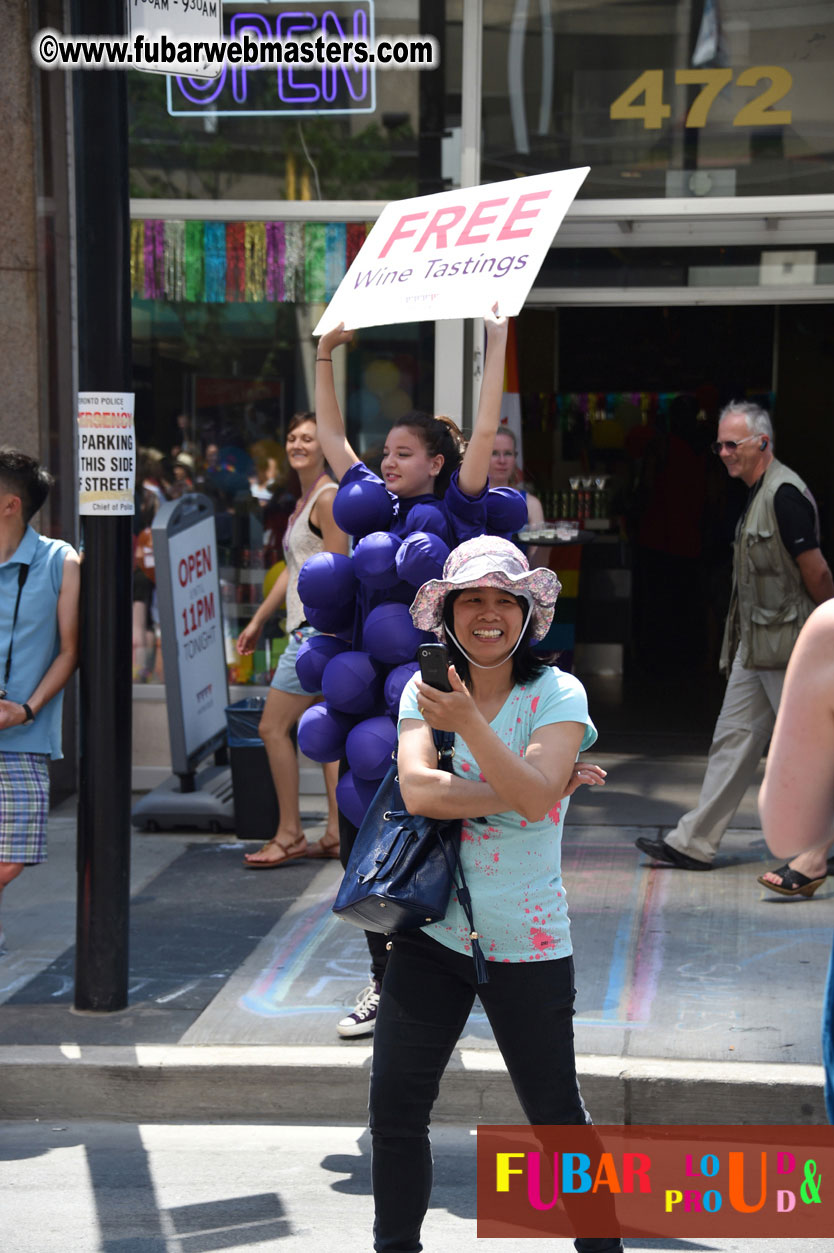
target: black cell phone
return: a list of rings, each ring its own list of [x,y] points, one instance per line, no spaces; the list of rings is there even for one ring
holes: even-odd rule
[[[419,645],[417,657],[420,667],[422,680],[428,685],[445,692],[453,691],[448,676],[449,658],[446,646],[440,643]]]

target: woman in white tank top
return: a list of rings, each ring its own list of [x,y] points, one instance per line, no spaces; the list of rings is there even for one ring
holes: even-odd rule
[[[338,774],[338,762],[323,765],[328,801],[328,817],[325,835],[314,844],[308,844],[302,828],[299,807],[299,781],[296,751],[289,734],[305,710],[321,698],[303,691],[295,673],[295,658],[302,641],[315,633],[306,623],[297,588],[298,573],[305,560],[322,550],[346,555],[348,538],[333,521],[332,504],[337,486],[327,472],[313,412],[296,415],[289,424],[286,447],[289,464],[298,473],[302,493],[288,522],[284,537],[285,567],[269,594],[236,640],[239,654],[252,653],[266,621],[286,602],[286,628],[289,640],[274,675],[258,730],[264,742],[279,803],[279,826],[273,837],[257,852],[245,855],[245,866],[255,869],[275,868],[302,857],[338,858],[339,830],[335,791]]]

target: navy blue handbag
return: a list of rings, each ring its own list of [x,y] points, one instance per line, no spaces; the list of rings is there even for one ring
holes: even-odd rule
[[[486,965],[473,921],[470,897],[459,858],[461,819],[444,820],[409,814],[402,802],[394,760],[378,790],[359,829],[332,912],[369,932],[390,933],[418,928],[444,919],[453,888],[466,914],[478,982],[487,982]],[[440,767],[452,771],[453,733],[433,731]]]

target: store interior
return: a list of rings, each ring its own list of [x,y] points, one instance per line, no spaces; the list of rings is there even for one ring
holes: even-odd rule
[[[593,518],[594,543],[583,545],[576,616],[576,669],[588,686],[596,716],[606,733],[599,746],[610,751],[704,752],[724,692],[717,666],[730,587],[732,534],[746,499],[746,488],[730,478],[710,449],[720,409],[731,399],[752,399],[774,414],[776,455],[805,478],[819,505],[823,551],[832,558],[832,429],[829,400],[834,382],[834,311],[826,305],[735,305],[715,306],[526,308],[517,324],[526,477],[543,500],[547,517],[584,512]],[[559,547],[551,549],[551,565],[559,569]]]

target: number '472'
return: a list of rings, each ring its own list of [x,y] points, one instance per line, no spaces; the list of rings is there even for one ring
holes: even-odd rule
[[[770,80],[768,86],[740,109],[733,121],[733,126],[789,125],[792,119],[791,109],[774,109],[774,105],[785,99],[793,84],[792,74],[786,69],[778,66],[758,66],[749,68],[736,75],[735,86],[752,87],[766,79]],[[610,118],[614,120],[643,119],[644,129],[661,129],[664,120],[671,116],[671,107],[663,100],[664,70],[646,70],[610,105]],[[684,124],[688,128],[700,128],[706,126],[710,108],[722,90],[731,83],[735,72],[728,68],[675,70],[675,83],[679,85],[702,85],[690,107]]]

